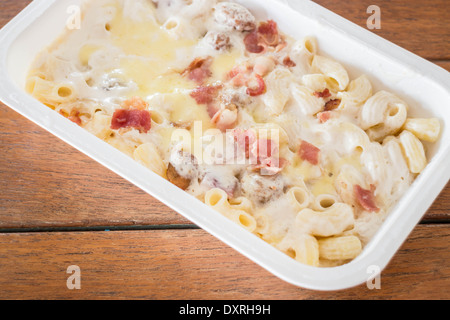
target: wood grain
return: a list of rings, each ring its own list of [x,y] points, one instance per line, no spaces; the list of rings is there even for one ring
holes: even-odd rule
[[[51,299],[214,299],[241,300],[252,299],[263,300],[284,299],[288,300],[307,299],[450,299],[450,252],[447,247],[450,240],[450,230],[447,226],[423,225],[415,229],[408,240],[381,275],[381,289],[369,290],[365,284],[346,290],[335,292],[316,292],[296,287],[281,280],[202,230],[174,230],[106,232],[0,234],[0,298]],[[81,271],[81,290],[67,290],[66,281],[69,276],[66,271],[70,265],[77,265]]]
[[[367,13],[368,6],[376,5],[380,8],[381,14],[381,30],[371,30],[378,35],[426,59],[450,59],[450,29],[448,25],[450,18],[449,4],[447,0],[410,1],[400,0],[379,0],[375,1],[371,0],[345,1],[337,0],[313,0],[318,4],[324,7],[364,28],[367,28],[367,19],[372,15]]]

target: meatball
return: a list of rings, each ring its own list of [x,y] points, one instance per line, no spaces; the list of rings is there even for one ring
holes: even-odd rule
[[[215,21],[221,25],[228,28],[232,30],[243,31],[253,31],[256,27],[256,21],[255,17],[251,14],[249,10],[242,6],[236,3],[226,2],[220,2],[215,8]]]
[[[241,179],[241,190],[242,194],[248,198],[256,204],[263,204],[271,200],[273,200],[279,197],[283,194],[284,190],[284,181],[280,175],[268,176],[262,176],[256,173],[251,173],[247,172]]]
[[[198,176],[198,163],[196,158],[192,154],[178,150],[172,154],[170,160],[167,171],[167,179],[172,183],[181,189],[186,190],[190,185],[192,180]]]
[[[223,51],[227,50],[231,48],[230,38],[227,34],[219,32],[215,32],[211,31],[205,35],[205,40],[208,45],[218,51]]]

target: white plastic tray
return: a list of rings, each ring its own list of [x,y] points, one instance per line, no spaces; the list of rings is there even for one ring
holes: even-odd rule
[[[352,287],[366,282],[372,274],[373,266],[381,270],[385,267],[450,179],[450,73],[427,61],[385,40],[310,1],[300,0],[240,0],[260,18],[270,18],[278,22],[281,30],[295,37],[311,35],[318,39],[320,52],[333,57],[344,64],[352,79],[363,73],[368,75],[376,90],[383,88],[394,92],[411,105],[414,116],[433,116],[442,119],[442,137],[438,143],[428,147],[429,165],[393,210],[381,228],[359,257],[345,265],[333,268],[316,268],[302,265],[227,219],[191,196],[137,163],[133,160],[24,93],[24,85],[27,71],[35,55],[62,33],[69,16],[66,11],[69,6],[82,4],[82,0],[35,0],[0,31],[0,100],[13,109],[144,190],[199,226],[285,281],[301,287],[318,290],[337,290]]]

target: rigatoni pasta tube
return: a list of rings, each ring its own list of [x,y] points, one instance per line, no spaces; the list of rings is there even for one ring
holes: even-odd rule
[[[312,236],[307,234],[302,234],[304,235],[300,235],[295,244],[296,245],[289,249],[290,253],[294,255],[294,259],[298,261],[307,265],[314,266],[319,266],[319,247],[318,242],[316,238]]]
[[[403,128],[409,131],[415,135],[415,136],[421,140],[429,142],[435,142],[438,140],[440,132],[440,123],[439,119],[435,118],[408,118],[405,123]]]
[[[427,161],[423,145],[419,139],[413,134],[406,130],[401,133],[399,137],[399,141],[401,146],[409,168],[412,173],[420,173],[424,169],[427,164]]]
[[[352,207],[343,203],[336,203],[324,211],[317,211],[307,208],[302,210],[296,215],[295,226],[299,231],[317,236],[327,237],[339,234],[348,229],[354,225],[354,215]]]
[[[244,228],[251,232],[255,231],[257,226],[256,219],[247,212],[241,209],[235,209],[238,208],[249,208],[248,201],[243,201],[239,204],[231,205],[228,200],[228,196],[224,190],[218,188],[214,188],[205,193],[205,203],[228,218]]]
[[[342,236],[320,239],[318,240],[319,254],[320,258],[324,259],[333,260],[347,260],[356,258],[360,254],[362,249],[362,245],[360,239],[353,235],[348,236]]]
[[[134,152],[134,159],[162,177],[165,177],[166,173],[166,167],[155,145],[151,143],[146,143],[139,146]]]
[[[309,205],[311,201],[311,196],[309,192],[306,188],[298,187],[300,186],[296,186],[291,188],[287,191],[286,195],[288,198],[289,202],[295,209],[299,211],[309,206]]]

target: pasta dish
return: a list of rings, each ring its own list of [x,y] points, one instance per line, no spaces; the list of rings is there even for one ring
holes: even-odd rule
[[[345,264],[357,257],[379,228],[392,208],[428,164],[424,142],[437,142],[440,132],[440,121],[435,118],[411,118],[408,104],[389,90],[375,90],[368,75],[362,74],[352,80],[344,66],[320,49],[318,41],[312,36],[297,40],[281,31],[275,20],[257,20],[251,11],[237,3],[217,0],[97,0],[86,2],[82,9],[80,27],[65,31],[61,37],[37,56],[29,72],[25,89],[34,97],[66,118],[129,156],[299,262],[318,267],[329,267]]]

